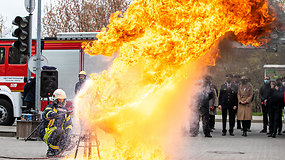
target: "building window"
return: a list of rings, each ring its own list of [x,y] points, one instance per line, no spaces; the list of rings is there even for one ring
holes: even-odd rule
[[[18,50],[12,47],[10,47],[9,50],[9,56],[8,63],[11,64],[26,64],[27,62],[27,56],[22,54],[20,54]]]
[[[5,48],[0,48],[0,64],[4,64],[5,62]]]

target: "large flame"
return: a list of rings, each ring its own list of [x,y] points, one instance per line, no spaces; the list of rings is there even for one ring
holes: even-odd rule
[[[219,39],[227,33],[231,32],[235,35],[237,40],[245,44],[250,44],[258,45],[267,41],[260,38],[270,31],[270,24],[274,18],[270,15],[267,1],[261,0],[134,0],[125,13],[117,12],[112,15],[107,29],[103,29],[101,33],[97,35],[98,40],[91,43],[87,43],[83,45],[85,52],[94,55],[116,56],[111,67],[107,70],[100,74],[91,74],[91,79],[87,81],[84,88],[76,98],[75,103],[78,118],[85,123],[85,129],[92,130],[100,128],[98,136],[101,141],[101,159],[171,159],[171,155],[167,154],[167,149],[171,148],[167,142],[181,126],[186,117],[190,115],[187,109],[187,101],[195,94],[193,81],[201,77],[205,64],[209,63],[213,64],[217,53],[213,49]],[[176,136],[171,138],[177,140]]]

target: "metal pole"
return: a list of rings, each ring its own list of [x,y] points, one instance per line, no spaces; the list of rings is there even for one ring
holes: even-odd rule
[[[36,42],[37,47],[36,52],[37,50],[36,59],[36,96],[35,94],[36,102],[36,111],[38,115],[39,113],[41,108],[40,99],[40,75],[41,67],[40,69],[41,63],[41,0],[38,0],[38,8],[37,25],[37,44]],[[41,116],[38,117],[41,118]]]
[[[28,61],[30,59],[32,51],[32,17],[33,17],[31,12],[30,11],[29,18],[29,44],[28,49],[29,47],[29,52]],[[27,79],[28,81],[31,77],[31,73],[28,67],[28,72]],[[31,7],[31,2],[30,5]]]

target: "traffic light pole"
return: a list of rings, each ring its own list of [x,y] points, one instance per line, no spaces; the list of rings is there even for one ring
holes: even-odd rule
[[[36,57],[36,92],[35,96],[36,102],[36,110],[37,114],[39,114],[41,109],[40,98],[40,76],[41,67],[40,69],[41,63],[41,0],[38,0],[38,7],[37,24],[37,39],[36,43],[37,47],[36,52],[37,52]],[[38,117],[41,118],[41,117],[42,116]]]
[[[30,59],[32,51],[32,13],[30,13],[29,16],[29,38],[28,36],[29,40],[29,44],[28,49],[29,47],[29,52],[28,59]],[[27,79],[29,80],[31,77],[31,72],[28,68],[28,72]]]

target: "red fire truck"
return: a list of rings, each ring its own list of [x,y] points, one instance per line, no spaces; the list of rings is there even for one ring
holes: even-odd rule
[[[58,88],[63,89],[66,93],[69,101],[72,101],[75,94],[74,91],[75,85],[78,80],[78,73],[82,70],[84,70],[88,73],[99,73],[107,68],[112,62],[112,60],[103,56],[89,56],[88,54],[84,54],[80,44],[84,41],[90,41],[96,39],[96,34],[99,32],[78,32],[74,33],[59,33],[57,37],[42,39],[42,55],[46,61],[45,65],[56,67],[58,72]],[[18,53],[18,50],[12,48],[11,46],[15,39],[0,39],[0,125],[12,125],[16,117],[20,117],[22,114],[22,108],[24,108],[22,96],[26,80],[27,82],[28,62],[28,57]],[[36,54],[36,41],[32,41],[32,56]],[[45,107],[42,102],[41,110]],[[29,60],[29,64],[34,61]],[[33,73],[30,76],[35,77]]]

